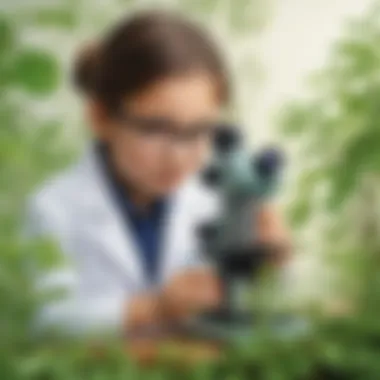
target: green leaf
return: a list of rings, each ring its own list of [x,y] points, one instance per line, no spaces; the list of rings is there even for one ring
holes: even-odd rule
[[[345,41],[338,46],[337,53],[341,58],[347,60],[350,65],[352,72],[368,73],[373,70],[377,70],[380,62],[379,57],[376,50],[373,46],[366,41],[356,40],[349,40]]]
[[[32,22],[35,22],[38,26],[71,29],[75,27],[77,23],[77,16],[74,9],[63,8],[59,8],[55,8],[45,9],[38,9],[32,17]]]
[[[310,126],[310,121],[312,120],[312,116],[311,112],[307,106],[302,104],[291,104],[286,107],[286,109],[283,114],[282,120],[283,128],[284,133],[288,135],[293,136],[301,133]]]
[[[220,2],[220,0],[181,0],[180,5],[181,9],[186,10],[188,10],[195,13],[201,13],[208,16],[208,15],[214,11]]]
[[[47,95],[56,89],[59,82],[60,72],[58,64],[56,60],[52,56],[45,52],[37,50],[25,50],[15,57],[12,73],[12,80],[27,92],[36,95]]]
[[[61,254],[59,254],[60,251],[57,242],[53,239],[49,239],[47,238],[40,241],[36,242],[36,244],[33,248],[34,257],[40,267],[47,270],[48,269],[56,268],[63,265],[65,263],[63,258]]]
[[[302,225],[307,222],[311,214],[312,209],[311,202],[308,198],[304,198],[296,201],[296,202],[291,208],[289,212],[289,216],[292,224],[297,227]]]
[[[13,49],[15,45],[15,32],[13,27],[11,23],[11,20],[4,15],[0,13],[0,59],[2,59],[5,55],[10,53]]]
[[[266,1],[242,0],[234,0],[230,2],[230,10],[229,14],[230,18],[230,23],[232,30],[238,33],[256,31],[262,28],[267,20],[268,16],[268,10],[270,7],[270,2]]]
[[[376,129],[365,129],[360,135],[355,137],[345,148],[342,153],[340,160],[332,165],[330,171],[331,191],[330,198],[328,201],[328,205],[331,209],[335,210],[341,206],[357,189],[363,174],[368,173],[377,173],[380,169],[380,152],[379,148],[380,138],[380,132],[377,127]]]

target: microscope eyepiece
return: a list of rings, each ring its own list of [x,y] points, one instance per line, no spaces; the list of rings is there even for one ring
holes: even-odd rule
[[[258,155],[259,156],[254,157],[253,162],[254,170],[256,170],[260,176],[265,177],[270,177],[276,175],[282,168],[284,164],[284,155],[279,149],[275,148],[268,148]]]
[[[228,125],[220,125],[216,130],[214,138],[214,147],[218,153],[226,153],[232,150],[237,148],[241,143],[242,138],[238,128]]]

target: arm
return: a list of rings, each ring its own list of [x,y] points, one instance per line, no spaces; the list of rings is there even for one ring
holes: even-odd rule
[[[203,306],[214,302],[217,284],[210,270],[197,268],[189,269],[177,274],[158,292],[146,293],[129,296],[125,294],[86,294],[80,289],[81,278],[75,267],[75,262],[72,252],[73,248],[69,244],[70,239],[65,238],[66,234],[70,235],[64,213],[52,204],[47,207],[43,207],[37,203],[32,203],[28,215],[26,232],[29,238],[35,237],[51,236],[60,243],[59,252],[68,264],[64,267],[60,267],[46,273],[38,273],[36,277],[36,286],[38,290],[47,291],[59,288],[64,290],[66,296],[62,299],[47,303],[42,307],[37,316],[36,326],[39,330],[51,326],[56,326],[66,333],[78,335],[86,335],[92,333],[108,332],[121,336],[125,333],[146,326],[158,325],[171,322],[185,316]],[[207,292],[209,286],[211,290]]]
[[[53,238],[57,243],[57,255],[61,257],[64,264],[42,273],[37,269],[35,276],[35,290],[42,293],[59,290],[64,292],[62,297],[44,304],[37,313],[34,327],[39,331],[51,327],[57,328],[66,334],[84,335],[100,331],[121,332],[124,316],[128,308],[128,301],[125,294],[108,294],[90,295],[83,292],[80,285],[81,279],[76,267],[70,242],[66,235],[70,235],[65,213],[62,207],[45,199],[33,199],[28,209],[25,232],[26,239]],[[31,260],[33,267],[33,256]]]

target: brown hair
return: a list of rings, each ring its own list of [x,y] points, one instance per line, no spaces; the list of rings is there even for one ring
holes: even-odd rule
[[[151,11],[136,15],[132,18],[121,22],[113,28],[101,43],[89,46],[83,50],[76,62],[74,72],[74,82],[76,86],[83,94],[93,96],[103,103],[109,111],[114,112],[118,110],[122,100],[126,97],[132,96],[163,77],[184,74],[196,71],[203,71],[209,74],[214,80],[216,84],[220,101],[225,104],[229,97],[229,85],[223,60],[216,46],[202,28],[175,14],[164,12]]]

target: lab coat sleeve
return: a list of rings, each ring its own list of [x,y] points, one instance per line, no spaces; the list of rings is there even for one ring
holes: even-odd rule
[[[125,294],[87,294],[82,290],[80,274],[76,269],[74,255],[81,252],[72,252],[73,248],[70,244],[70,231],[65,219],[65,214],[63,209],[52,204],[42,206],[33,200],[28,208],[25,233],[28,239],[45,237],[52,238],[58,243],[58,254],[64,255],[63,266],[45,273],[36,273],[35,283],[37,292],[56,290],[63,291],[63,297],[45,304],[37,313],[35,327],[36,331],[42,331],[46,329],[53,328],[65,334],[86,335],[104,333],[117,334],[122,333],[123,318],[127,311],[127,300]]]

